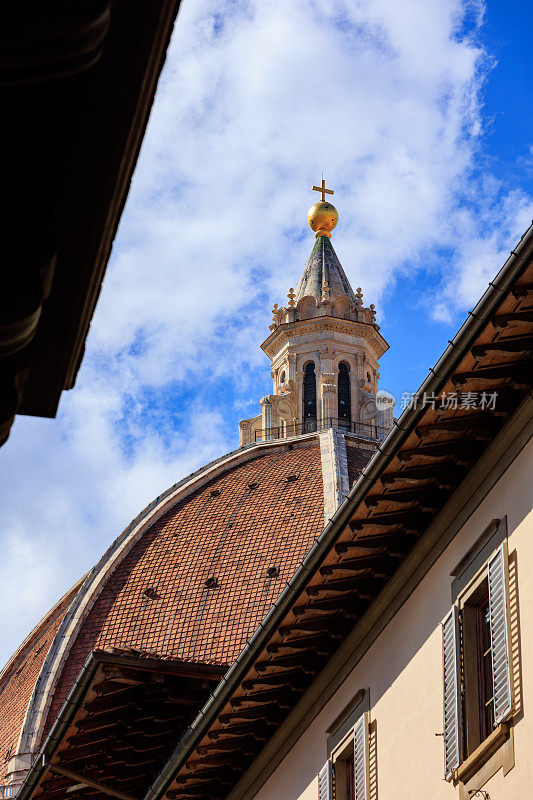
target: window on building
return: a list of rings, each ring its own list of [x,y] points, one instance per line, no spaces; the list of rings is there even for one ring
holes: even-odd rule
[[[494,703],[494,685],[492,667],[492,652],[489,597],[488,590],[488,579],[486,576],[477,588],[463,601],[461,613],[463,662],[462,666],[463,678],[463,747],[465,756],[470,755],[492,732],[495,726]]]
[[[354,761],[354,755],[352,751],[348,756],[345,762],[345,772],[344,779],[346,800],[355,800],[355,784]]]
[[[350,382],[349,365],[345,362],[340,362],[338,370],[338,417],[340,427],[349,427],[351,419],[351,401]]]
[[[308,362],[305,367],[304,372],[303,412],[304,432],[312,431],[316,430],[317,414],[316,389],[316,384],[315,367],[314,362]]]
[[[368,713],[364,712],[353,728],[335,749],[318,775],[318,800],[368,800],[369,788],[369,753],[368,730]]]
[[[492,732],[495,723],[494,706],[494,692],[492,666],[492,647],[490,629],[490,612],[488,594],[486,592],[483,600],[476,608],[477,615],[476,636],[479,695],[478,710],[480,729],[480,741],[484,740]]]
[[[503,542],[471,581],[452,608],[443,623],[444,717],[445,772],[448,779],[452,777],[455,770],[494,732],[498,725],[510,717],[512,710],[511,662],[509,645],[508,568],[506,542]]]

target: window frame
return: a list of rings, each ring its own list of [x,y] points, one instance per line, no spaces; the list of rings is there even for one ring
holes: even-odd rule
[[[303,368],[302,401],[302,412],[303,432],[311,432],[317,430],[318,414],[317,380],[316,371],[316,363],[312,360],[308,360],[305,364]]]
[[[338,365],[337,370],[337,416],[339,425],[343,423],[350,427],[352,416],[351,401],[351,381],[350,366],[347,361],[341,360]],[[346,404],[346,409],[341,409],[342,402]]]
[[[458,685],[456,722],[458,730],[444,726],[445,760],[456,735],[457,753],[455,767],[445,763],[445,779],[457,782],[469,781],[469,787],[478,775],[485,774],[493,768],[492,775],[503,764],[505,774],[514,764],[514,749],[512,733],[512,718],[514,711],[513,682],[513,668],[510,645],[509,569],[506,518],[492,522],[450,575],[455,578],[452,584],[452,606],[443,623],[443,660],[445,703],[454,673],[452,668],[455,663]],[[484,731],[481,719],[481,703],[482,685],[479,672],[479,607],[488,596],[488,607],[499,612],[499,621],[490,625],[491,649],[494,624],[504,627],[505,646],[507,650],[506,671],[501,672],[501,659],[499,677],[505,675],[507,695],[498,695],[507,699],[507,705],[498,719],[496,712],[496,695],[494,673],[492,672],[493,729]],[[454,623],[456,627],[455,650],[450,651],[450,636]],[[491,597],[491,581],[499,581],[498,591]],[[494,650],[491,654],[491,670],[494,664]],[[501,658],[502,646],[500,642],[499,653]],[[476,643],[472,646],[473,636]]]
[[[327,739],[327,760],[318,773],[318,800],[369,800],[370,780],[370,689],[359,689],[345,707],[326,729]],[[358,766],[356,771],[356,761]]]
[[[368,710],[362,710],[355,723],[336,746],[332,750],[330,758],[332,779],[331,794],[332,800],[369,800],[369,738],[370,714]],[[355,774],[355,764],[356,736],[363,738],[357,740],[359,745],[362,746],[364,762],[363,767],[364,774],[363,779],[363,786],[358,789]]]
[[[484,678],[480,662],[480,641],[479,618],[482,602],[489,606],[488,587],[488,565],[486,564],[480,571],[471,586],[464,590],[458,598],[458,606],[460,615],[462,676],[461,697],[462,729],[462,761],[466,760],[494,731],[495,723],[489,731],[486,725],[486,719],[483,713],[485,705]],[[494,718],[494,686],[491,668],[493,714]]]
[[[492,667],[492,643],[490,635],[490,623],[487,627],[486,617],[490,614],[490,603],[487,585],[487,591],[476,607],[477,617],[476,621],[477,625],[476,636],[478,671],[478,702],[480,737],[480,743],[486,739],[492,732],[495,726],[494,695],[494,679]],[[492,706],[491,720],[487,716],[490,703]],[[485,666],[488,658],[489,672]]]
[[[354,776],[353,772],[354,740],[354,728],[352,728],[337,747],[332,752],[331,757],[333,781],[332,794],[333,800],[355,800],[354,793]],[[351,775],[350,772],[350,764],[351,766]]]

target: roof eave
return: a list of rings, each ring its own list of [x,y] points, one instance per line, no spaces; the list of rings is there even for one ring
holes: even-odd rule
[[[37,759],[32,766],[17,796],[18,800],[28,800],[43,777],[47,768],[69,729],[80,706],[84,701],[88,690],[99,668],[104,665],[116,665],[173,674],[219,681],[225,668],[212,665],[179,661],[126,653],[110,652],[96,650],[90,653],[45,741]]]

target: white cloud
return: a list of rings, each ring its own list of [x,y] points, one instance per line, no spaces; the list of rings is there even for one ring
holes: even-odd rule
[[[247,399],[238,398],[234,400],[233,405],[235,409],[239,410],[243,410],[248,408],[253,405],[257,404],[258,400],[255,396]]]
[[[520,190],[509,191],[499,202],[495,196],[482,204],[476,216],[468,213],[458,213],[452,221],[456,237],[453,263],[443,268],[445,283],[437,303],[430,310],[435,319],[451,321],[455,312],[459,309],[472,308],[495,275],[510,255],[510,250],[530,224],[533,213],[533,201]]]
[[[465,10],[480,23],[484,4],[445,0],[250,0],[246,2],[184,0],[131,192],[95,318],[77,388],[64,396],[57,421],[17,420],[11,439],[0,455],[11,476],[0,489],[8,557],[0,567],[0,589],[4,612],[0,633],[6,658],[30,625],[97,557],[140,507],[176,479],[235,444],[228,434],[226,412],[249,401],[210,394],[214,376],[232,378],[237,396],[248,395],[259,374],[268,376],[268,364],[257,345],[266,336],[271,302],[282,302],[290,285],[296,284],[313,241],[304,224],[312,185],[324,170],[341,216],[334,243],[354,286],[362,285],[368,302],[378,302],[384,290],[403,269],[433,268],[440,286],[427,312],[445,320],[476,299],[531,212],[531,200],[517,192],[508,193],[490,176],[481,179],[474,169],[483,131],[482,84],[491,65],[473,30],[461,34]],[[24,578],[24,592],[13,591]]]

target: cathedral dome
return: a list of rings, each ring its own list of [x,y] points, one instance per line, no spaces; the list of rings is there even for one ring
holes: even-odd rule
[[[156,499],[118,537],[91,572],[58,603],[22,645],[0,675],[0,746],[7,759],[15,752],[35,752],[42,743],[92,651],[116,651],[200,665],[212,665],[224,669],[234,661],[323,529],[325,505],[328,501],[321,433],[282,442],[263,443],[228,454],[181,481]],[[352,483],[373,452],[356,449],[346,461]]]
[[[65,731],[70,710],[76,707],[81,716],[68,733],[68,778],[83,772],[89,757],[94,759],[93,772],[121,785],[119,796],[144,796],[139,785],[165,760],[208,696],[247,645],[372,456],[385,431],[379,416],[362,417],[377,388],[378,360],[386,348],[370,309],[362,308],[361,292],[354,294],[327,235],[319,233],[336,218],[323,196],[331,192],[322,181],[320,211],[314,218],[319,234],[296,292],[289,290],[289,308],[275,311],[276,321],[265,351],[271,360],[274,393],[261,399],[261,415],[240,422],[240,448],[208,464],[163,492],[129,524],[89,573],[47,615],[0,673],[0,752],[4,752],[3,784],[14,794],[44,746]],[[58,800],[64,787],[58,779],[40,787],[44,800]],[[104,732],[118,746],[120,766],[102,744]],[[314,318],[305,311],[311,304],[318,312]],[[72,791],[85,784],[76,779]]]
[[[48,612],[24,641],[4,667],[0,673],[0,752],[4,765],[15,752],[19,734],[23,724],[29,701],[49,650],[72,601],[81,585],[81,580]]]

